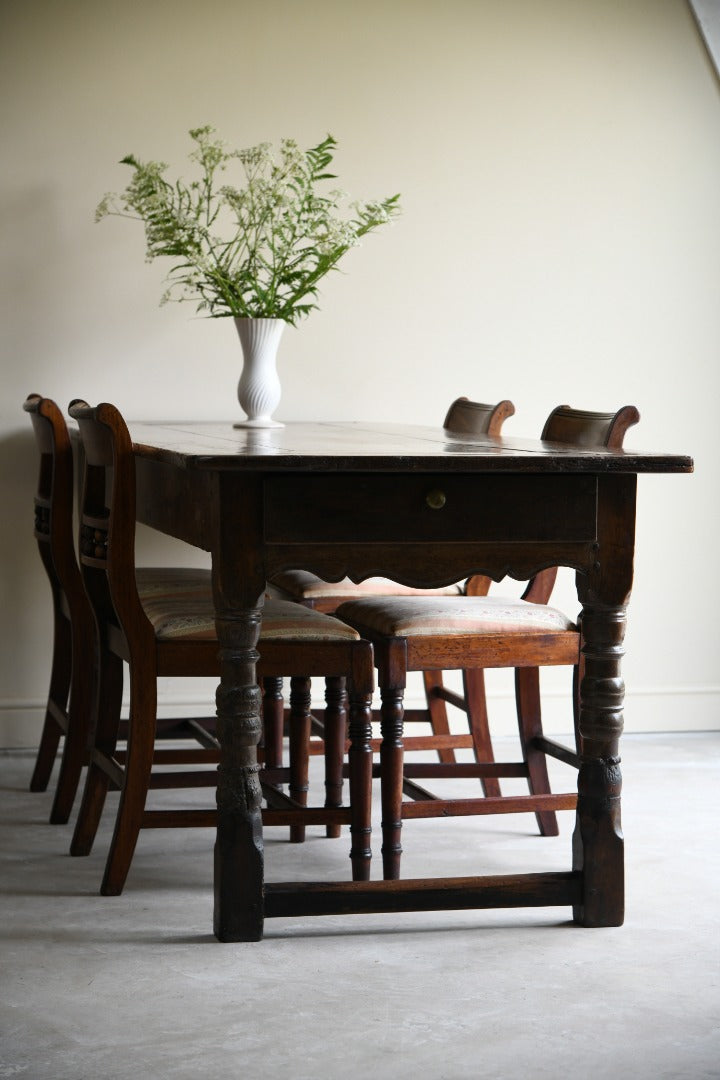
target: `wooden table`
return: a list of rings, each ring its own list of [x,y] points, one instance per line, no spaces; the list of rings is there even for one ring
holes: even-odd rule
[[[620,669],[633,566],[636,475],[647,472],[690,472],[692,460],[678,455],[588,450],[506,437],[452,442],[438,429],[407,425],[358,423],[288,424],[283,430],[236,430],[228,423],[130,424],[136,457],[138,520],[211,553],[221,671],[217,700],[221,760],[217,793],[218,821],[215,851],[215,935],[222,941],[260,940],[265,916],[512,906],[573,906],[575,920],[586,926],[620,926],[624,917],[623,842],[620,826],[621,777],[618,752],[624,692]],[[413,586],[438,587],[476,573],[525,579],[550,564],[574,567],[582,609],[585,673],[581,689],[580,728],[583,740],[572,866],[567,872],[437,880],[264,884],[260,788],[255,753],[261,730],[255,661],[266,579],[278,571],[301,567],[329,580],[384,575]]]

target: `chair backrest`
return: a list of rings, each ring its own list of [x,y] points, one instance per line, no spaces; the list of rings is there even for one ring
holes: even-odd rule
[[[614,413],[591,412],[574,409],[566,405],[555,407],[546,420],[541,436],[542,441],[561,442],[580,447],[601,447],[617,449],[622,447],[624,436],[628,428],[638,423],[640,418],[638,410],[633,406],[625,406]]]
[[[66,422],[58,406],[53,400],[37,394],[29,394],[22,408],[30,415],[40,456],[40,464],[35,500],[35,523],[34,532],[43,564],[50,582],[56,611],[59,606],[77,627],[83,619],[91,617],[77,562],[73,540],[73,503],[74,473],[72,448]]]
[[[464,396],[456,399],[450,406],[443,425],[444,431],[454,437],[475,436],[496,436],[500,435],[504,421],[515,413],[515,407],[510,400],[505,399],[494,405],[476,402]],[[488,593],[492,579],[483,575],[473,575],[465,582],[464,593],[470,596],[484,596]]]
[[[92,407],[80,399],[74,399],[69,406],[70,416],[77,422],[84,451],[84,471],[80,504],[80,561],[83,579],[102,635],[104,626],[110,622],[120,626],[129,645],[134,641],[148,642],[155,637],[138,596],[135,572],[135,542],[136,520],[135,495],[135,468],[130,435],[122,415],[112,404],[104,403]]]
[[[621,449],[626,430],[639,422],[640,416],[635,406],[625,406],[614,413],[597,412],[578,410],[566,405],[560,405],[552,411],[545,422],[541,436],[541,440],[586,448],[591,447]],[[557,575],[557,566],[538,573],[529,583],[521,598],[537,603],[548,604]]]
[[[459,397],[453,402],[448,411],[443,425],[444,430],[455,435],[487,435],[496,436],[500,434],[504,421],[515,413],[515,408],[512,402],[504,399],[495,405],[476,402],[464,397]]]

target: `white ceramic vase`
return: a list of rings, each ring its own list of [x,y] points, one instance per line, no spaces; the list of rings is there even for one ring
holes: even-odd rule
[[[281,397],[281,386],[276,367],[277,350],[285,324],[283,319],[263,318],[234,318],[243,353],[243,367],[238,386],[238,400],[248,419],[233,425],[238,428],[279,428],[285,425],[272,419],[272,414],[278,405]]]

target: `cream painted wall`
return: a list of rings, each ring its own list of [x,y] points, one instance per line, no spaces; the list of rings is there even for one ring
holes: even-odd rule
[[[637,573],[627,640],[627,728],[633,730],[716,727],[720,716],[717,618],[705,598],[718,596],[718,367],[720,339],[720,88],[685,0],[368,0],[207,0],[202,4],[180,0],[4,0],[0,16],[1,202],[2,232],[0,462],[2,470],[1,566],[0,745],[34,744],[49,667],[49,601],[31,531],[35,454],[21,404],[27,392],[38,390],[65,405],[72,396],[115,401],[128,416],[232,418],[240,352],[229,322],[195,320],[190,306],[158,307],[163,272],[144,263],[140,229],[119,220],[93,224],[95,202],[127,179],[117,160],[127,151],[184,164],[188,128],[212,121],[228,141],[241,146],[291,135],[307,146],[330,131],[341,141],[337,164],[343,186],[360,198],[402,191],[404,215],[394,227],[369,239],[322,289],[321,309],[282,342],[280,418],[404,418],[439,424],[447,402],[462,392],[488,401],[510,395],[518,409],[507,430],[534,435],[555,403],[608,409],[635,402],[644,418],[629,440],[635,448],[692,451],[698,466],[693,477],[646,477],[640,482]],[[144,531],[139,543],[141,561],[205,559]],[[567,729],[566,680],[558,671],[548,677],[548,728]],[[499,679],[491,685],[501,724],[511,721],[508,686]],[[197,685],[163,687],[167,707],[198,697]],[[566,608],[577,609],[568,574],[558,596]]]

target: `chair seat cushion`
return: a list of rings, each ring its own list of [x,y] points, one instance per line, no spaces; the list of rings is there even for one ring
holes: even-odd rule
[[[171,581],[161,578],[153,583],[147,582],[141,591],[141,600],[146,615],[153,626],[158,640],[207,641],[216,640],[215,615],[211,592],[201,581],[182,580],[174,588]],[[260,637],[260,642],[317,642],[358,640],[359,634],[348,625],[332,617],[304,607],[291,601],[265,600]]]
[[[462,597],[436,599],[387,597],[348,601],[338,609],[337,616],[346,620],[362,634],[390,637],[437,636],[566,631],[575,629],[575,625],[559,610],[546,606],[504,597]]]
[[[371,577],[359,583],[352,582],[348,577],[334,583],[327,582],[314,574],[300,570],[290,570],[273,575],[269,585],[275,586],[295,601],[350,598],[369,596],[454,596],[462,595],[464,582],[436,589],[416,589],[398,583],[383,577]]]

